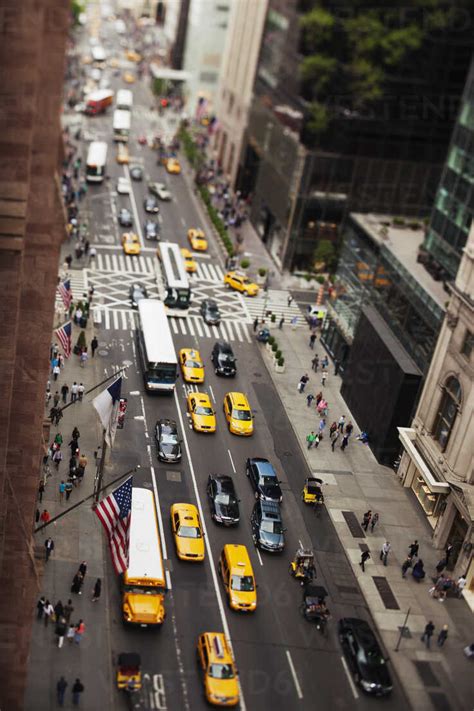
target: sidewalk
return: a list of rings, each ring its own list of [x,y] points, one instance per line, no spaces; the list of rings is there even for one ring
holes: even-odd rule
[[[311,360],[315,353],[325,356],[324,348],[318,339],[313,352],[309,347],[309,331],[284,326],[282,330],[271,326],[285,359],[286,369],[283,374],[276,374],[271,354],[262,346],[264,359],[312,471],[325,482],[324,490],[326,506],[384,643],[388,654],[413,707],[417,709],[472,709],[473,692],[472,669],[462,650],[474,637],[471,612],[464,600],[449,598],[442,604],[428,594],[432,574],[442,554],[431,545],[431,530],[409,490],[402,487],[393,471],[377,463],[369,448],[354,438],[360,431],[340,394],[341,380],[330,363],[326,387],[321,387],[321,374],[311,371]],[[311,430],[317,431],[320,419],[314,405],[309,409],[306,402],[307,392],[316,395],[320,390],[329,403],[329,412],[323,440],[317,449],[307,450],[306,437]],[[401,578],[401,565],[406,558],[408,545],[415,539],[420,543],[420,556],[425,563],[426,579],[418,585],[408,572],[406,579]],[[354,431],[347,449],[342,452],[339,439],[334,454],[331,449],[328,430],[331,423],[343,414],[354,423]],[[379,513],[380,521],[373,533],[365,534],[359,523],[368,509]],[[436,626],[429,651],[419,639],[426,624],[430,619]],[[392,549],[386,568],[379,559],[380,548],[386,540],[390,541]],[[402,639],[399,652],[394,652],[408,609],[410,613],[407,624],[411,637]],[[449,625],[449,638],[442,649],[436,645],[437,634],[445,623]],[[371,554],[364,574],[359,565],[360,555],[366,544]],[[311,376],[303,395],[297,391],[298,381],[305,372]],[[373,576],[378,576],[379,590]]]

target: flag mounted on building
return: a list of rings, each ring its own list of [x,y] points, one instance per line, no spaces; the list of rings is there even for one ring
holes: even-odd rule
[[[128,568],[129,558],[129,536],[131,513],[132,489],[133,477],[129,477],[124,483],[96,505],[95,511],[105,530],[108,538],[113,564],[117,574],[121,574]]]
[[[58,286],[58,292],[61,297],[65,307],[65,309],[69,310],[72,299],[72,295],[71,288],[70,279],[66,279],[65,281],[61,282]]]
[[[69,358],[71,354],[72,328],[71,321],[68,321],[62,326],[55,331],[55,332],[62,347],[66,358]]]
[[[104,429],[105,440],[109,448],[113,446],[117,426],[117,422],[119,403],[121,395],[122,377],[120,377],[107,388],[98,395],[93,401],[93,405],[98,414]]]

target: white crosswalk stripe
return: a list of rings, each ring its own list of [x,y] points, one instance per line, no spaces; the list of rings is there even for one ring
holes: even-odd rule
[[[154,274],[154,261],[152,257],[142,255],[138,256],[109,254],[99,253],[96,258],[96,271],[119,273],[148,274]]]
[[[72,270],[68,273],[71,286],[72,297],[74,302],[80,300],[87,291],[87,283],[85,277],[84,270]],[[55,299],[57,305],[63,304],[62,298],[56,291],[56,301]]]
[[[271,318],[271,314],[274,314],[278,323],[283,315],[286,325],[291,323],[292,319],[297,318],[297,326],[307,325],[305,319],[297,303],[293,300],[289,307],[288,304],[288,298],[289,292],[285,290],[273,290],[269,289],[267,293],[261,291],[258,296],[245,299],[245,306],[252,320],[256,318],[260,319],[265,318],[266,322]],[[266,315],[270,312],[270,316]]]

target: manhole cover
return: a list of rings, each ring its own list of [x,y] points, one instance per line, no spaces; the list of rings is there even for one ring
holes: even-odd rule
[[[141,486],[148,489],[152,489],[153,486],[151,482],[145,482],[141,484]]]
[[[182,476],[180,471],[172,470],[167,470],[166,473],[166,477],[168,481],[170,481],[180,483],[182,479]]]
[[[104,357],[108,356],[109,355],[109,351],[106,349],[98,349],[97,352],[99,356]]]

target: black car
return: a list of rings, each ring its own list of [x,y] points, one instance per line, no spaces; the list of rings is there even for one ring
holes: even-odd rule
[[[200,308],[200,312],[205,322],[210,325],[217,325],[221,322],[221,317],[217,303],[211,299],[206,299],[202,301]]]
[[[215,370],[216,375],[221,375],[229,377],[234,377],[236,374],[236,360],[230,344],[224,341],[217,341],[214,345],[212,352],[211,357]]]
[[[239,511],[239,501],[237,498],[232,478],[227,475],[208,475],[207,493],[209,501],[211,516],[215,522],[228,526],[238,524],[240,516]]]
[[[143,177],[143,169],[139,166],[135,165],[130,167],[129,174],[130,172],[130,177],[135,181],[142,181]]]
[[[144,231],[143,229],[145,239],[155,241],[159,240],[159,227],[157,223],[151,220],[146,220],[144,224]]]
[[[267,459],[261,458],[248,458],[246,465],[246,473],[255,492],[255,498],[267,501],[272,501],[280,503],[282,500],[282,494],[276,473],[272,465]]]
[[[152,197],[146,197],[143,204],[144,206],[145,212],[153,214],[157,214],[159,212],[159,208],[158,203],[156,199]]]
[[[129,291],[129,296],[131,303],[132,308],[137,308],[139,300],[148,298],[147,288],[140,282],[136,282],[131,284]]]
[[[271,552],[282,552],[285,546],[284,531],[279,504],[272,501],[267,501],[259,500],[255,503],[251,518],[252,536],[255,544],[259,549]]]
[[[118,216],[118,220],[120,225],[124,227],[129,227],[133,226],[133,220],[131,212],[127,209],[126,208],[122,208],[119,213]]]
[[[355,681],[365,692],[375,695],[387,695],[391,693],[393,687],[386,661],[375,636],[367,622],[357,618],[343,618],[339,620],[338,629],[339,639],[344,653]]]
[[[158,457],[161,461],[172,462],[180,462],[182,455],[181,444],[181,440],[178,435],[177,425],[175,421],[168,419],[161,419],[156,422],[155,429],[155,437]]]

